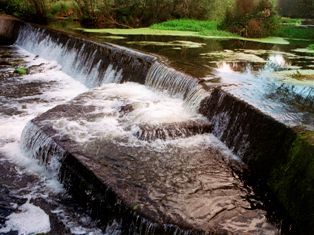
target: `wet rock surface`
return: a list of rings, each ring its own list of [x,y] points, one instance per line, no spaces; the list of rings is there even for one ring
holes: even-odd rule
[[[61,178],[66,186],[76,197],[88,199],[88,195],[94,195],[92,200],[98,201],[99,210],[105,208],[108,214],[117,218],[131,218],[137,215],[155,223],[156,229],[166,232],[163,224],[172,224],[186,230],[211,233],[222,233],[226,232],[246,234],[259,233],[263,234],[276,233],[276,229],[267,222],[265,210],[259,209],[262,205],[254,200],[254,195],[240,180],[232,169],[240,171],[241,165],[238,161],[227,157],[222,149],[217,148],[215,142],[210,145],[189,145],[188,142],[194,140],[187,138],[179,139],[166,143],[161,149],[150,144],[131,144],[123,138],[107,138],[101,134],[88,139],[80,131],[82,138],[81,142],[74,137],[79,133],[66,134],[55,124],[55,120],[63,116],[68,120],[76,120],[79,115],[82,124],[84,119],[88,120],[94,115],[95,107],[86,105],[85,97],[91,97],[92,91],[78,97],[70,103],[56,107],[33,120],[31,126],[24,131],[24,135],[36,137],[28,140],[26,147],[31,148],[34,155],[45,156],[44,162],[49,162],[55,151],[62,152],[61,159],[62,165],[60,170]],[[35,147],[40,136],[46,136],[53,145],[41,146],[40,150]],[[124,229],[130,229],[130,224],[125,224]],[[87,204],[92,205],[89,198]],[[79,180],[74,182],[73,178]]]

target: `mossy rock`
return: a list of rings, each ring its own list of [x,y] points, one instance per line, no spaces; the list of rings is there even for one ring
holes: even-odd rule
[[[297,226],[296,230],[301,234],[314,234],[314,230],[313,226],[314,220],[314,131],[297,131],[297,136],[289,152],[288,159],[277,168],[273,170],[272,175],[269,181],[269,185],[278,200],[292,221]]]
[[[29,71],[28,70],[26,67],[16,67],[14,73],[16,73],[20,75],[24,75],[28,74]]]

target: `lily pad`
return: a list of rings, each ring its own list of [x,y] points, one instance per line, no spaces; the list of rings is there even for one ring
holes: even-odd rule
[[[292,51],[304,53],[314,54],[314,50],[307,48],[297,48],[299,49],[295,49]]]
[[[215,52],[205,53],[201,54],[202,56],[210,58],[214,58],[219,61],[230,62],[241,62],[260,63],[266,63],[266,61],[262,58],[256,55],[252,54],[245,53],[241,52],[237,52],[229,50],[225,50],[220,52]]]
[[[285,82],[296,84],[300,84],[308,86],[314,87],[314,70],[309,69],[307,70],[287,70],[275,72],[272,74],[274,78],[280,79],[281,80]]]

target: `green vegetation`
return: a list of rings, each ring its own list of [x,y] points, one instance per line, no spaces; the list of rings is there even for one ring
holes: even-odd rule
[[[279,18],[276,13],[274,3],[270,0],[248,1],[246,0],[236,0],[235,7],[227,12],[225,19],[221,24],[221,28],[245,37],[266,37],[272,35],[277,28],[279,24]]]
[[[139,34],[162,35],[162,33],[175,36],[179,35],[218,38],[216,37],[229,38],[268,38],[261,41],[271,43],[288,43],[278,38],[280,37],[289,38],[314,39],[314,30],[307,28],[299,27],[302,20],[283,17],[281,21],[282,27],[278,27],[280,21],[274,9],[274,0],[256,0],[252,1],[242,0],[202,0],[198,1],[188,0],[183,1],[175,0],[161,0],[157,1],[145,0],[7,0],[5,5],[0,5],[1,8],[7,12],[21,18],[38,23],[45,23],[48,19],[59,18],[64,18],[79,19],[80,23],[85,27],[92,28],[125,28],[133,29],[128,32],[121,31],[122,34]],[[252,41],[257,41],[254,39],[248,39]]]
[[[30,20],[29,16],[35,13],[39,16],[44,17],[58,17],[69,16],[80,19],[84,26],[101,27],[124,27],[122,28],[148,26],[152,24],[173,19],[190,18],[202,20],[211,20],[215,19],[219,22],[223,20],[227,9],[233,6],[234,0],[201,0],[197,1],[191,0],[160,0],[156,1],[148,0],[6,0],[7,4],[0,5],[2,9],[11,14],[26,18]],[[9,8],[4,5],[11,5]],[[37,21],[41,21],[38,17]]]
[[[310,44],[308,47],[309,50],[313,50],[314,52],[314,44]]]
[[[154,29],[169,30],[173,30],[192,31],[200,32],[202,31],[209,30],[207,31],[213,30],[217,30],[217,25],[218,25],[216,21],[204,21],[188,19],[179,19],[175,20],[172,20],[156,24],[153,24],[150,28]]]
[[[179,19],[177,20],[172,20],[156,24],[150,25],[150,29],[165,30],[186,31],[197,32],[202,35],[207,36],[214,36],[229,37],[238,36],[232,33],[220,30],[217,29],[218,23],[215,21],[206,21],[187,19]]]
[[[47,21],[47,8],[46,1],[44,0],[7,0],[5,5],[3,5],[1,10],[18,17],[22,18],[38,23],[46,23]]]
[[[300,26],[302,22],[302,20],[298,18],[297,18],[281,17],[281,24],[285,25],[294,26]]]
[[[282,26],[274,32],[274,35],[280,37],[288,38],[305,39],[313,40],[314,38],[314,30],[311,28],[307,28],[295,26]]]
[[[28,69],[25,67],[19,67],[15,68],[14,74],[15,73],[16,73],[20,75],[24,75],[28,74]]]
[[[286,160],[279,166],[273,169],[272,176],[269,181],[269,185],[286,211],[293,220],[294,223],[297,224],[299,232],[294,234],[313,234],[314,230],[312,223],[314,219],[314,202],[313,198],[314,190],[314,131],[299,131]]]
[[[52,3],[49,8],[49,16],[52,17],[66,17],[73,16],[77,15],[78,9],[78,8],[77,4],[73,1],[58,1]]]

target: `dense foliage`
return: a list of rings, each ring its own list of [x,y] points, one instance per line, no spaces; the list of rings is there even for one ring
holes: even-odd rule
[[[3,10],[18,17],[24,18],[34,22],[41,23],[45,23],[47,20],[47,8],[46,1],[44,0],[8,0],[3,4],[1,6],[2,10]]]
[[[263,37],[271,35],[276,29],[278,25],[279,21],[273,2],[269,0],[255,0],[250,1],[244,0],[236,0],[235,7],[227,12],[225,20],[221,23],[221,28],[240,35],[246,37]]]
[[[232,6],[234,0],[148,0],[6,0],[6,12],[30,19],[35,17],[28,17],[37,15],[37,18],[46,17],[63,16],[77,18],[86,26],[99,27],[132,27],[147,26],[151,24],[173,19],[186,18],[190,18],[203,20],[214,19],[219,21],[223,20],[227,8]]]

